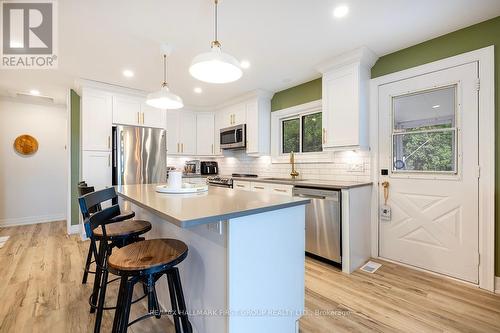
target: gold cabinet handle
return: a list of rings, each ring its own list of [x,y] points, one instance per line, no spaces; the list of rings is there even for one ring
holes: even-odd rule
[[[212,144],[211,147],[212,154],[214,154],[214,144]]]
[[[181,144],[177,143],[177,153],[181,152],[180,151],[180,145]]]
[[[108,154],[108,167],[112,166],[111,165],[111,154]]]
[[[239,184],[235,185],[238,187],[240,187],[244,188],[246,186]]]
[[[258,186],[254,186],[255,189],[264,189],[264,187]]]
[[[276,189],[275,187],[274,191],[281,192],[288,192],[286,190],[282,189]]]
[[[111,149],[111,138],[112,137],[108,136],[108,149]]]
[[[183,154],[184,150],[184,145],[185,144],[181,143],[181,151]]]
[[[323,128],[323,144],[327,143],[326,142],[326,130],[327,129]]]
[[[142,112],[142,123],[144,126],[145,122],[145,114],[146,113]]]
[[[137,124],[140,124],[140,112],[137,112]]]

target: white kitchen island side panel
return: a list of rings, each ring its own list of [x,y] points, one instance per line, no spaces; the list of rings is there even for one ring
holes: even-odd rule
[[[228,228],[228,261],[229,305],[231,312],[229,319],[229,332],[240,333],[272,332],[281,333],[292,333],[296,332],[298,321],[304,311],[305,251],[305,206],[303,205],[260,214],[252,215],[230,220]]]
[[[304,310],[305,248],[305,205],[300,205],[231,219],[220,223],[220,228],[216,227],[218,223],[201,225],[189,228],[182,228],[159,217],[153,212],[142,208],[130,202],[119,199],[123,208],[133,210],[136,214],[136,219],[143,219],[152,222],[152,230],[146,234],[146,239],[159,238],[174,238],[184,241],[188,246],[188,256],[179,266],[181,278],[189,316],[195,333],[226,333],[265,332],[296,333],[297,322]],[[156,283],[159,300],[163,309],[167,311],[171,309],[166,278]]]
[[[181,240],[188,245],[188,257],[178,265],[189,317],[194,333],[223,333],[228,332],[226,315],[223,311],[227,308],[227,258],[226,233],[220,234],[212,231],[205,225],[201,225],[188,229],[179,227],[166,221],[149,211],[127,201],[122,207],[133,210],[136,214],[135,218],[150,221],[153,229],[145,235],[147,239],[160,238],[172,238]],[[163,276],[156,284],[159,301],[163,309],[167,311],[171,310],[167,279]]]

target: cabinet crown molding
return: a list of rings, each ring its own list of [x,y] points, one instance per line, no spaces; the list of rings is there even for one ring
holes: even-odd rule
[[[371,68],[375,63],[378,59],[378,56],[366,46],[361,47],[356,49],[336,56],[316,66],[316,70],[323,74],[335,69],[351,64],[355,63],[359,63],[367,68]]]
[[[230,99],[225,102],[218,105],[214,108],[217,110],[243,102],[253,98],[260,98],[265,99],[270,101],[275,93],[260,89],[257,89]]]

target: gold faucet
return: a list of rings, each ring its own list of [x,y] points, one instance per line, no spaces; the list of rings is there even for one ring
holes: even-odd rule
[[[295,162],[294,153],[295,152],[291,151],[290,156],[290,161],[292,169],[290,175],[294,181],[299,175],[299,172],[295,170]]]

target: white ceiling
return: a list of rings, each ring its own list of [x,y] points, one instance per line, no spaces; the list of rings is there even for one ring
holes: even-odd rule
[[[208,50],[213,36],[213,3],[209,0],[150,0],[144,1],[122,0],[59,0],[59,70],[0,70],[0,93],[4,94],[8,91],[25,91],[36,88],[45,94],[64,102],[67,88],[73,87],[75,78],[85,78],[150,91],[158,89],[162,79],[160,42],[169,42],[176,47],[169,61],[169,81],[171,89],[180,95],[188,105],[199,106],[215,105],[233,97],[258,88],[275,92],[320,76],[313,67],[335,55],[366,45],[380,56],[499,15],[500,0],[347,0],[223,0],[219,7],[219,39],[224,50],[238,58],[250,60],[251,68],[245,71],[242,79],[236,82],[222,85],[212,85],[196,81],[188,72],[190,61],[197,54]],[[341,3],[347,3],[351,10],[344,19],[333,19],[332,8]],[[131,79],[124,78],[121,71],[126,68],[131,69],[137,74]],[[204,92],[198,95],[193,92],[193,87],[201,87]]]

